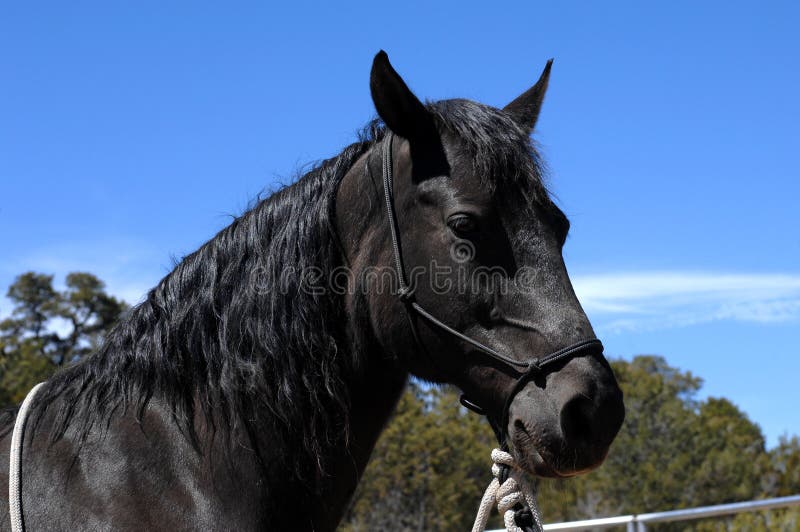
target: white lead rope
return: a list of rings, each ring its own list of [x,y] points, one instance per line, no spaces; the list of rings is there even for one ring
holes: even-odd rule
[[[483,532],[489,519],[492,507],[496,504],[498,511],[503,517],[507,532],[525,532],[515,523],[515,512],[513,508],[517,503],[527,507],[531,512],[536,529],[542,531],[542,525],[541,518],[536,498],[536,491],[524,472],[520,470],[510,453],[495,448],[491,454],[493,463],[492,472],[495,477],[487,488],[482,498],[473,527],[471,532]],[[501,466],[507,466],[509,470],[507,479],[501,484],[499,478],[502,470]]]
[[[13,431],[10,450],[9,481],[9,508],[11,527],[12,532],[24,532],[24,528],[22,512],[21,489],[21,457],[24,432],[28,411],[35,395],[43,383],[40,383],[32,388],[24,400],[17,414]]]

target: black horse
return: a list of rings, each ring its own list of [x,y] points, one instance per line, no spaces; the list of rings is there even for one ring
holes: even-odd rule
[[[24,437],[22,460],[22,495],[25,524],[29,530],[161,529],[244,530],[333,530],[339,523],[380,432],[390,416],[410,374],[429,381],[453,383],[482,408],[519,463],[533,475],[572,476],[600,465],[624,418],[622,396],[611,370],[599,350],[586,350],[555,362],[520,385],[519,375],[477,347],[408,311],[408,297],[397,297],[398,277],[382,182],[382,152],[387,149],[394,176],[393,197],[402,256],[416,302],[452,328],[520,363],[594,336],[572,288],[560,253],[570,224],[549,197],[542,181],[540,161],[529,140],[546,90],[550,63],[536,84],[502,110],[463,100],[446,100],[422,105],[380,52],[375,58],[369,83],[380,120],[369,125],[358,142],[252,208],[175,267],[109,334],[98,352],[50,379],[35,398]],[[11,431],[17,408],[0,415],[0,493],[7,493]],[[8,503],[0,496],[0,529],[9,528]]]

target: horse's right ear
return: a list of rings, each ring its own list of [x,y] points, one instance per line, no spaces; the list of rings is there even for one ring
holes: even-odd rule
[[[433,119],[422,103],[411,91],[403,80],[390,64],[387,54],[382,50],[374,57],[370,78],[370,86],[371,94],[377,113],[389,129],[396,134],[409,140],[424,140],[420,137],[426,136],[435,131]]]

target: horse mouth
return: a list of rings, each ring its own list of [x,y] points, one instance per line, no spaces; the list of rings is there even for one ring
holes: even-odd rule
[[[514,452],[517,463],[523,470],[529,474],[537,477],[554,478],[567,478],[574,475],[567,474],[563,474],[544,459],[540,453],[535,449],[527,449],[523,452]]]
[[[519,424],[509,439],[512,454],[520,468],[529,474],[537,477],[552,478],[568,478],[578,476],[589,472],[600,466],[605,459],[608,449],[578,449],[572,448],[562,441],[548,443],[544,441],[546,436],[530,432],[523,424]],[[552,449],[559,449],[553,453]]]

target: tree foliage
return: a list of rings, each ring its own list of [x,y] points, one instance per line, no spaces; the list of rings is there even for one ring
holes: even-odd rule
[[[45,379],[60,367],[76,361],[95,350],[101,341],[104,333],[112,326],[127,307],[125,303],[106,293],[104,283],[92,274],[77,272],[67,274],[64,290],[59,291],[53,288],[53,276],[32,272],[27,272],[17,277],[6,293],[13,306],[10,316],[0,321],[0,406],[21,401],[33,385]]]

